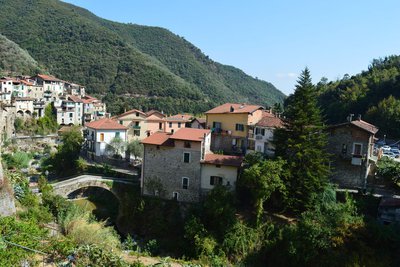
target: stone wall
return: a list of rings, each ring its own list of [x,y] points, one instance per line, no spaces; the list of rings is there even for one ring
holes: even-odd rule
[[[14,132],[14,124],[16,115],[15,108],[15,107],[4,106],[1,102],[0,104],[0,142],[2,143],[9,138],[13,136]]]
[[[223,150],[224,154],[242,154],[243,151],[247,141],[246,138],[233,136],[232,135],[222,134],[212,134],[211,139],[211,150],[215,152]],[[234,138],[238,140],[235,142],[241,142],[241,146],[234,146],[233,144],[233,140]]]
[[[12,189],[7,180],[3,175],[3,170],[0,161],[0,216],[9,216],[15,213],[16,212]]]
[[[200,165],[201,153],[199,149],[191,148],[185,148],[149,145],[145,145],[143,164],[143,189],[142,193],[145,195],[158,195],[162,198],[167,199],[173,199],[173,192],[177,192],[179,194],[178,199],[179,201],[188,202],[195,202],[199,201],[200,193],[200,183],[201,176]],[[187,189],[182,189],[182,180],[183,176],[189,178],[189,184]],[[183,162],[183,152],[190,152],[190,162],[188,163]]]

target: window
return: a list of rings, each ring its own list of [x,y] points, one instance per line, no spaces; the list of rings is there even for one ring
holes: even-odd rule
[[[346,144],[342,144],[342,154],[347,154],[347,145]]]
[[[173,199],[177,201],[179,196],[179,193],[177,192],[173,192]]]
[[[218,185],[222,185],[223,178],[219,176],[210,176],[210,185],[214,185],[212,186]]]
[[[213,122],[213,128],[218,129],[222,129],[222,123],[220,122]]]
[[[73,113],[69,113],[70,116],[68,117],[72,118],[73,117]]]
[[[362,155],[362,144],[360,143],[354,143],[353,146],[353,155]]]
[[[162,130],[162,123],[159,123],[159,130]]]
[[[265,133],[265,129],[261,129],[261,135],[263,135],[264,137]]]
[[[135,122],[135,126],[139,126],[139,122]]]
[[[104,133],[100,133],[100,141],[103,142],[104,140]]]
[[[174,133],[174,129],[171,129],[171,133],[173,134]]]
[[[222,165],[218,164],[217,163],[216,168],[221,168],[221,166]]]
[[[244,125],[242,124],[236,124],[236,131],[244,131]]]
[[[123,121],[121,120],[118,122],[122,125],[123,125]]]
[[[184,152],[183,155],[183,162],[185,163],[189,163],[190,161],[190,152]]]
[[[181,128],[181,122],[178,122],[178,128]]]
[[[182,179],[182,189],[188,189],[189,185],[189,179],[190,178],[184,177]]]
[[[139,117],[139,112],[136,112],[136,117]]]
[[[184,143],[184,147],[187,148],[191,148],[191,142],[189,141],[185,141]]]
[[[140,130],[134,130],[134,136],[140,136]]]
[[[169,122],[169,128],[172,128],[172,122]]]
[[[120,136],[120,132],[115,132],[115,138],[119,138]]]

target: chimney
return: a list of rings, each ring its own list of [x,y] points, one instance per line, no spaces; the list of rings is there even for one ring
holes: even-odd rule
[[[351,122],[353,119],[354,114],[349,114],[349,116],[347,118],[348,122]]]
[[[358,121],[361,121],[361,114],[358,114],[358,119],[357,117]]]

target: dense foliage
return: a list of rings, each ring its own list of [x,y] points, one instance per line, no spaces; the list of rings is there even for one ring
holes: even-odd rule
[[[386,179],[387,181],[391,181],[394,183],[400,183],[400,162],[398,162],[388,157],[383,157],[378,161],[377,166],[377,176]]]
[[[170,108],[189,112],[185,100],[191,101],[197,112],[205,111],[208,107],[202,103],[214,104],[229,101],[248,102],[272,106],[276,102],[282,102],[284,95],[271,84],[251,77],[236,68],[219,64],[211,60],[192,44],[180,37],[162,28],[117,23],[102,19],[83,9],[63,2],[52,0],[31,1],[28,6],[25,1],[0,0],[0,30],[7,37],[29,52],[36,60],[48,68],[51,73],[63,79],[86,85],[89,93],[98,93],[104,95],[108,92],[118,95],[133,95],[142,97],[141,102],[147,105],[154,98],[174,105],[163,107],[165,112],[176,112]],[[176,99],[176,103],[169,101],[169,97]],[[129,108],[134,104],[125,100]],[[115,103],[108,97],[108,103]]]
[[[352,114],[365,116],[366,120],[376,125],[380,128],[379,134],[382,135],[386,134],[388,138],[395,138],[400,137],[399,111],[400,87],[400,56],[391,56],[381,59],[374,59],[367,70],[353,76],[346,75],[340,80],[329,82],[323,78],[317,85],[320,94],[319,99],[320,104],[323,108],[323,112],[326,118],[329,123],[335,123],[344,122],[349,114]]]
[[[42,70],[37,62],[31,57],[27,51],[22,49],[15,43],[4,36],[0,34],[0,76],[5,76],[29,74],[35,74],[43,71]]]
[[[53,113],[53,108],[52,104],[48,104],[45,108],[45,112],[43,117],[38,118],[34,117],[30,118],[23,118],[17,117],[14,122],[15,131],[21,134],[32,135],[37,134],[42,135],[54,133],[58,130],[58,125],[54,111]]]
[[[286,184],[288,208],[298,212],[309,208],[313,206],[313,194],[318,193],[325,187],[328,181],[329,167],[328,168],[329,156],[326,151],[327,137],[324,131],[324,126],[321,115],[321,112],[317,104],[317,96],[315,86],[312,84],[309,70],[306,68],[300,76],[294,93],[288,97],[285,103],[285,116],[284,121],[285,127],[275,131],[276,153],[287,161],[283,169],[288,170],[284,178]]]

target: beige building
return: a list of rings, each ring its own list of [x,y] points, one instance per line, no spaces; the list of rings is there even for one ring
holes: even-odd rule
[[[33,98],[25,97],[16,97],[14,98],[13,99],[13,105],[14,105],[16,109],[16,113],[17,117],[22,118],[31,118],[34,114],[34,100]],[[36,112],[35,115],[36,116],[37,116]]]

